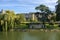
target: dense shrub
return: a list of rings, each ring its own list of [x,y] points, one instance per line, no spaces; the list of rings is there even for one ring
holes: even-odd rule
[[[45,24],[46,28],[51,29],[57,29],[58,28],[58,24],[52,24],[54,25],[49,24]]]

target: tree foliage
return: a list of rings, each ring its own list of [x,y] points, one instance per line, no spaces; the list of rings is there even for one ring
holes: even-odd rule
[[[5,14],[0,14],[0,26],[4,27],[3,28],[3,30],[7,31],[8,29],[12,29],[16,27],[20,27],[21,22],[25,22],[26,21],[24,15],[22,14],[18,14],[18,15],[14,13],[16,12],[13,11],[7,10],[6,9]],[[22,23],[22,25],[23,25],[23,24]],[[25,24],[24,23],[24,25],[25,25]],[[16,26],[17,25],[19,26]]]
[[[50,12],[49,7],[46,6],[42,4],[40,5],[35,8],[36,10],[40,10],[42,12],[50,13],[51,11]]]
[[[57,12],[56,19],[58,21],[60,21],[60,0],[58,0],[57,4],[58,3],[56,6],[56,14]]]

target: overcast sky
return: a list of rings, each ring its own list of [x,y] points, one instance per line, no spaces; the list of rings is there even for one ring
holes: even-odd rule
[[[26,12],[24,13],[29,12],[36,12],[35,7],[41,5],[39,4],[43,4],[49,7],[51,11],[52,9],[52,11],[55,10],[55,7],[57,0],[0,0],[0,11],[1,9],[8,10],[13,10],[17,13],[22,13]]]

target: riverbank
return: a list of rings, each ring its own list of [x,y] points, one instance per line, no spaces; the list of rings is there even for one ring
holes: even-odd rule
[[[13,31],[24,32],[60,32],[60,30],[58,29],[24,29],[12,30],[12,29],[8,31]]]

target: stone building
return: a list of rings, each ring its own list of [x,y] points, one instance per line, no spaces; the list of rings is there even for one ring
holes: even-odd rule
[[[5,10],[2,9],[0,12],[0,14],[5,14]]]

